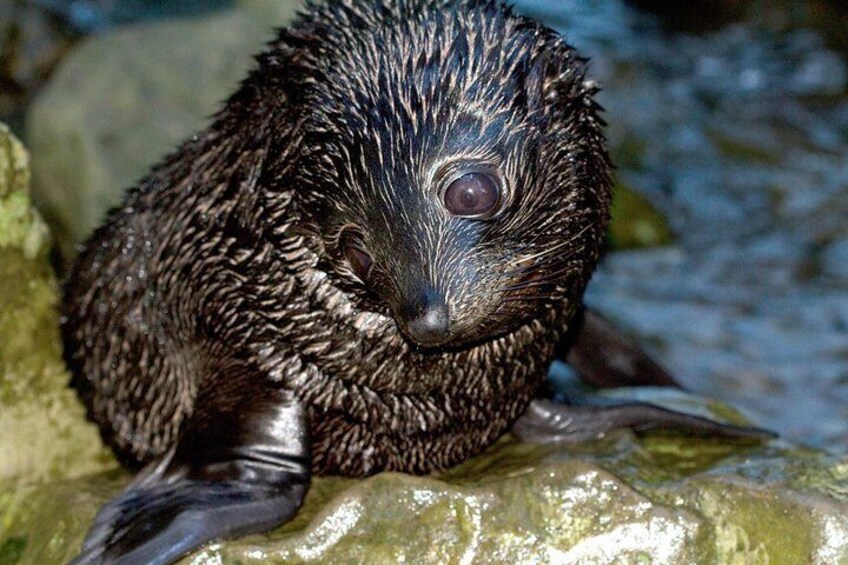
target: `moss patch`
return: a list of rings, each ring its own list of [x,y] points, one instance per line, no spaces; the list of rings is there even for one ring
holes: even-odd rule
[[[615,185],[613,191],[611,227],[609,235],[611,247],[617,250],[652,247],[670,244],[673,240],[671,231],[666,220],[646,198],[633,190],[619,183]]]
[[[0,430],[0,479],[34,481],[61,476],[77,476],[113,465],[111,457],[103,447],[93,426],[85,422],[81,405],[67,385],[69,378],[61,359],[61,346],[57,325],[57,283],[48,262],[49,236],[44,224],[30,204],[28,157],[24,149],[4,125],[0,124]]]

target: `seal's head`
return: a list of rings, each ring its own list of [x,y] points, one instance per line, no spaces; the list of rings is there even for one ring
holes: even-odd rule
[[[402,333],[418,348],[454,348],[497,337],[541,315],[545,308],[566,309],[578,301],[599,257],[608,221],[609,165],[593,85],[584,78],[585,61],[556,33],[489,0],[363,0],[311,6],[300,22],[283,35],[281,42],[289,51],[290,94],[300,125],[300,152],[294,172],[297,205],[304,221],[318,235],[327,271],[360,308],[392,315]]]

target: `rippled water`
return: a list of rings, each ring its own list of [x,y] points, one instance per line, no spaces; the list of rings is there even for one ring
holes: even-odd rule
[[[618,253],[609,256],[592,284],[588,302],[640,336],[689,388],[738,405],[757,423],[779,431],[788,438],[839,452],[848,451],[848,95],[848,66],[840,55],[826,49],[817,31],[799,30],[780,34],[737,24],[700,36],[663,34],[657,21],[617,1],[568,0],[564,1],[518,0],[517,8],[554,26],[592,60],[592,74],[604,88],[602,96],[620,182],[649,195],[668,216],[678,239],[672,248]]]

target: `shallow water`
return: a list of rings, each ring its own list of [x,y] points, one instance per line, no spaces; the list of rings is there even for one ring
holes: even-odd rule
[[[827,49],[817,30],[769,31],[753,25],[732,24],[702,35],[665,34],[658,20],[635,11],[619,1],[568,0],[557,2],[518,0],[517,10],[534,15],[561,31],[592,60],[591,75],[600,82],[619,181],[646,194],[667,214],[677,238],[674,247],[609,255],[592,284],[587,302],[635,333],[691,389],[736,404],[758,424],[777,430],[787,438],[838,452],[848,452],[848,95],[848,66],[842,56]]]

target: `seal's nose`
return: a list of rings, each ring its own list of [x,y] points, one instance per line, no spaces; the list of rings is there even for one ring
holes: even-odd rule
[[[423,294],[414,306],[407,309],[409,316],[405,316],[406,320],[405,326],[410,338],[420,345],[425,346],[435,346],[446,342],[449,336],[449,315],[448,308],[443,299],[434,292],[428,292]]]
[[[408,322],[408,330],[411,336],[414,340],[422,345],[437,345],[444,342],[449,334],[449,323],[447,307],[443,304],[442,305],[426,309],[422,314]]]

